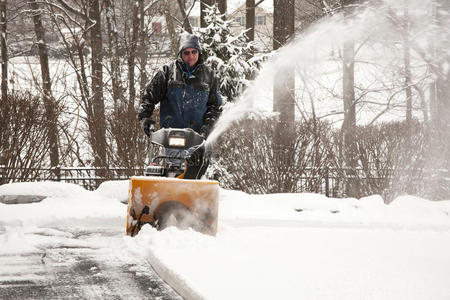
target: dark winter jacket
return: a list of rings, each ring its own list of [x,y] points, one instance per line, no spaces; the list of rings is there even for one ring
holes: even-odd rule
[[[161,128],[191,128],[196,131],[208,135],[220,114],[221,96],[218,87],[218,81],[213,72],[208,66],[204,65],[200,54],[199,60],[192,70],[182,61],[181,56],[175,61],[163,67],[154,77],[151,82],[147,87],[143,97],[138,116],[140,120],[151,117],[156,104],[160,102],[160,124]]]

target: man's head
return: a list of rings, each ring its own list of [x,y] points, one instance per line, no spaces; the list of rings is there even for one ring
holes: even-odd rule
[[[180,42],[179,53],[182,59],[185,63],[189,64],[190,67],[193,67],[198,61],[200,54],[200,45],[197,36],[190,34],[186,33],[181,36]]]

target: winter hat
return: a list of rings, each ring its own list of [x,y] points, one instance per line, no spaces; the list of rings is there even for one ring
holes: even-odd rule
[[[180,53],[185,49],[190,48],[194,48],[201,52],[201,50],[198,38],[197,36],[192,34],[187,33],[183,33],[185,34],[182,34],[180,40],[179,53]]]

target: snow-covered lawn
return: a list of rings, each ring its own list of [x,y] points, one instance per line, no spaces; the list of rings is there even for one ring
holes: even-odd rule
[[[221,190],[219,213],[219,229],[216,237],[204,235],[190,230],[182,231],[172,227],[160,232],[146,225],[137,237],[131,238],[123,234],[123,238],[93,235],[89,241],[122,255],[139,256],[147,259],[162,278],[187,299],[203,298],[208,299],[450,299],[450,201],[434,202],[410,196],[402,196],[386,206],[379,195],[360,199],[332,199],[318,194],[291,194],[249,195],[241,192]],[[13,193],[22,195],[37,193],[48,197],[40,202],[27,204],[0,204],[0,256],[9,253],[31,253],[44,245],[57,244],[70,237],[67,232],[51,229],[74,226],[80,227],[88,232],[94,223],[125,230],[126,206],[119,202],[127,196],[128,181],[107,182],[96,191],[90,192],[73,185],[57,183],[25,183],[0,186],[0,196]],[[26,276],[26,270],[15,270],[20,274]]]

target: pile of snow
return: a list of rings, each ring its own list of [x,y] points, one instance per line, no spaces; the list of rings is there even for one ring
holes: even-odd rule
[[[96,193],[104,197],[109,198],[116,199],[122,202],[127,202],[128,196],[129,180],[116,180],[114,181],[107,181],[100,184],[100,185],[95,192]]]
[[[117,197],[123,194],[122,190],[116,194],[109,194],[104,191],[88,191],[78,185],[56,182],[30,182],[26,183],[17,183],[2,185],[0,187],[0,196],[5,195],[38,195],[46,197],[42,201],[35,203],[10,204],[0,203],[0,228],[10,224],[16,224],[42,226],[50,224],[61,224],[62,222],[70,224],[77,220],[84,222],[88,219],[93,222],[104,219],[125,219],[126,210],[126,206],[118,201]]]
[[[0,195],[35,195],[49,197],[69,197],[72,195],[79,195],[87,191],[82,187],[78,185],[67,183],[56,182],[50,181],[45,181],[43,182],[22,182],[0,185]]]
[[[249,195],[242,192],[222,190],[220,201],[220,218],[230,224],[238,225],[242,219],[245,225],[250,222],[256,226],[277,226],[292,225],[327,226],[334,225],[343,226],[405,228],[413,228],[417,227],[426,228],[445,229],[449,228],[450,214],[450,201],[431,201],[411,196],[402,196],[396,199],[388,206],[380,195],[375,195],[359,199],[351,198],[340,199],[327,197],[323,195],[307,193],[297,194],[288,194]],[[243,197],[247,200],[242,201]]]

